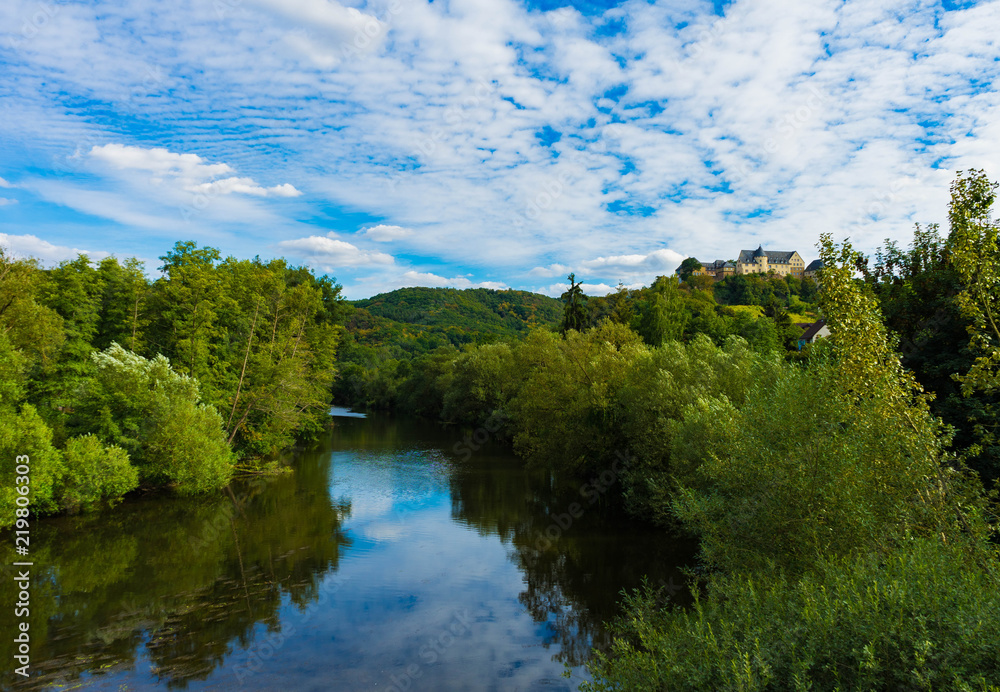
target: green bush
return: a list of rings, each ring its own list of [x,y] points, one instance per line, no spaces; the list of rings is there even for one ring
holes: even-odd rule
[[[864,400],[851,405],[832,393],[830,368],[820,365],[806,369],[787,367],[774,384],[753,387],[745,405],[738,410],[728,398],[705,398],[687,408],[681,421],[671,423],[673,469],[682,488],[674,497],[672,508],[675,516],[701,538],[703,558],[723,570],[781,568],[798,573],[819,555],[844,555],[855,549],[880,549],[902,531],[938,532],[953,529],[940,526],[943,504],[960,501],[954,494],[940,500],[927,494],[938,475],[955,473],[938,465],[939,439],[908,435],[879,400]]]
[[[125,450],[138,470],[143,483],[172,486],[182,494],[226,486],[232,474],[234,458],[224,433],[222,419],[214,407],[199,402],[199,388],[196,380],[173,371],[165,356],[147,359],[114,345],[92,357],[96,366],[96,381],[76,407],[74,424],[80,429],[95,432],[99,438]]]
[[[940,690],[995,691],[1000,683],[1000,584],[994,567],[984,568],[985,557],[965,543],[948,545],[935,538],[910,539],[887,559],[874,556],[822,559],[812,573],[795,580],[778,572],[748,576],[742,573],[713,579],[706,597],[696,593],[693,609],[663,608],[658,594],[650,589],[626,598],[627,615],[615,623],[616,637],[612,652],[597,655],[591,667],[595,680],[580,687],[586,692],[684,690],[731,690],[750,691],[807,690]]]
[[[12,525],[15,520],[17,476],[18,457],[27,455],[29,468],[30,506],[32,512],[47,513],[56,509],[55,489],[63,472],[63,461],[61,453],[52,445],[52,432],[32,405],[24,404],[16,415],[11,408],[0,409],[0,527]]]
[[[69,439],[63,451],[64,471],[57,494],[60,506],[65,509],[89,509],[103,500],[113,503],[138,485],[138,470],[131,465],[127,452],[117,446],[105,447],[95,435],[90,434]]]

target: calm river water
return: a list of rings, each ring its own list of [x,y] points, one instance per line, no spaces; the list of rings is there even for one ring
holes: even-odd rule
[[[188,500],[161,496],[133,499],[107,513],[36,521],[32,527],[31,679],[18,682],[11,673],[14,589],[9,575],[12,539],[4,532],[2,552],[7,571],[1,587],[3,687],[135,690],[159,688],[233,690],[575,690],[585,677],[590,648],[607,644],[603,622],[616,616],[620,590],[636,587],[644,576],[673,590],[684,582],[678,567],[691,562],[692,547],[611,513],[592,487],[582,496],[579,482],[565,486],[543,471],[529,471],[507,450],[495,446],[455,453],[464,431],[413,420],[340,417],[325,443],[294,458],[294,474],[234,484],[231,493]]]

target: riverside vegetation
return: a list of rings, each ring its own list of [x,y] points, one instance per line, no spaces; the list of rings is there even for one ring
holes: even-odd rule
[[[603,501],[619,502],[632,514],[700,541],[689,608],[652,587],[627,595],[612,646],[592,658],[590,690],[999,690],[1000,584],[995,532],[997,460],[996,398],[1000,384],[1000,247],[991,211],[997,186],[976,170],[954,181],[947,237],[935,227],[917,229],[910,250],[887,243],[872,263],[844,243],[821,236],[822,285],[780,277],[734,277],[718,283],[661,278],[646,288],[587,299],[574,276],[561,302],[515,291],[468,292],[410,289],[351,304],[340,299],[337,285],[282,262],[221,260],[214,250],[181,243],[164,258],[164,278],[148,283],[136,263],[76,261],[48,271],[4,257],[0,277],[0,451],[33,454],[33,483],[48,489],[49,509],[71,509],[112,501],[138,484],[192,492],[224,485],[234,469],[258,470],[273,453],[320,429],[331,390],[339,403],[418,414],[465,425],[486,425],[529,463],[567,477],[598,478],[626,451],[630,462]],[[825,316],[832,337],[799,351],[793,314]]]
[[[139,261],[108,258],[95,265],[83,256],[50,269],[0,253],[0,527],[15,521],[14,456],[28,454],[31,460],[31,505],[36,512],[73,511],[112,503],[136,488],[168,487],[184,495],[225,487],[234,473],[263,471],[275,454],[299,438],[314,435],[325,425],[342,322],[340,288],[329,279],[279,261],[222,259],[216,250],[189,243],[179,243],[162,258],[162,278],[149,282]]]
[[[714,284],[661,279],[642,291],[621,289],[604,300],[586,299],[572,275],[560,331],[536,329],[521,337],[461,348],[447,345],[406,360],[383,356],[373,346],[353,386],[337,390],[345,403],[412,411],[463,424],[490,424],[527,462],[585,478],[599,477],[625,449],[632,459],[615,491],[630,513],[699,539],[693,607],[682,607],[654,587],[627,596],[611,650],[595,653],[588,690],[999,690],[1000,576],[996,540],[996,492],[986,490],[997,478],[996,398],[1000,384],[1000,243],[991,212],[997,186],[974,170],[953,184],[949,235],[918,226],[909,251],[887,242],[873,265],[848,245],[821,236],[822,290],[805,289],[832,329],[830,339],[793,351],[788,311],[807,300],[784,279],[749,277]],[[719,304],[749,287],[767,315],[761,318]]]

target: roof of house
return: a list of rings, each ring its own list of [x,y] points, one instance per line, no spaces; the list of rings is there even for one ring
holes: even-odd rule
[[[815,271],[821,269],[823,266],[823,261],[820,259],[816,259],[807,266],[805,271]]]
[[[741,263],[752,263],[754,258],[764,256],[766,256],[770,262],[785,264],[789,263],[796,251],[764,251],[761,246],[755,251],[745,250],[741,250],[738,260]]]
[[[812,340],[816,335],[826,324],[825,320],[821,319],[812,324],[803,334],[800,339],[808,342]]]

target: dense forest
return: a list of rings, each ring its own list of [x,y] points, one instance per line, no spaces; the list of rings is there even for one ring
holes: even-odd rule
[[[108,258],[94,264],[85,255],[51,269],[0,252],[0,454],[0,526],[15,521],[15,456],[30,456],[32,509],[41,513],[83,509],[116,501],[133,489],[167,487],[184,494],[225,487],[235,472],[259,472],[296,439],[315,435],[326,423],[343,316],[339,285],[282,261],[222,259],[217,250],[180,242],[162,258],[161,277],[151,282],[139,261]]]

